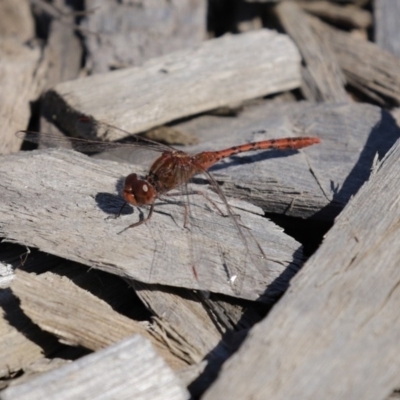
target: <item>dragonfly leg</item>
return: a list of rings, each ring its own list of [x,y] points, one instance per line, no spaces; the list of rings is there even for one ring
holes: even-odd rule
[[[229,217],[230,215],[223,212],[217,204],[202,191],[195,190],[191,190],[186,193],[186,195],[195,195],[195,194],[203,196],[207,201],[209,201],[220,214],[223,217]],[[188,222],[188,216],[189,212],[187,203],[182,205],[185,207],[184,218],[184,228],[187,228]],[[168,193],[164,194],[165,197],[180,196],[182,196],[182,193],[176,193],[172,192],[174,193]],[[240,219],[240,215],[234,215],[235,217],[239,217]]]
[[[124,202],[119,211],[117,214],[113,214],[109,216],[106,218],[107,220],[111,219],[115,219],[119,218],[121,214],[123,209],[127,203],[128,202]]]
[[[119,218],[122,212],[122,211],[126,205],[127,203],[128,202],[124,202],[115,218]]]
[[[117,234],[120,234],[131,228],[133,228],[143,224],[144,223],[145,223],[151,218],[154,208],[154,203],[152,203],[150,209],[149,213],[146,218],[142,219],[142,220],[132,224],[125,228]]]
[[[216,202],[211,199],[211,198],[207,196],[207,194],[202,191],[194,191],[189,194],[197,194],[202,196],[213,205],[215,209],[219,212],[222,217],[229,217],[230,215],[223,212]],[[240,215],[233,215],[236,216],[240,217]]]

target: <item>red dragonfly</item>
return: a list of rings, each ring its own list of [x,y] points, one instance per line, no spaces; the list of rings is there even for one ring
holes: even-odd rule
[[[187,153],[145,138],[136,137],[137,143],[125,143],[107,142],[65,137],[56,135],[27,131],[19,131],[16,136],[35,143],[44,143],[53,147],[65,147],[67,143],[72,144],[74,149],[85,152],[95,152],[119,148],[123,146],[145,147],[162,153],[154,162],[145,178],[141,180],[136,173],[128,175],[125,179],[122,192],[122,196],[125,202],[120,211],[128,203],[135,206],[149,205],[150,209],[148,215],[140,221],[133,223],[123,230],[136,227],[148,221],[152,216],[156,200],[167,194],[173,189],[185,186],[194,175],[205,174],[214,189],[218,193],[244,244],[245,253],[249,251],[249,242],[255,242],[249,234],[245,234],[236,217],[233,213],[221,189],[207,169],[222,159],[241,153],[258,150],[287,150],[299,149],[319,143],[320,139],[316,137],[305,137],[273,139],[239,145],[218,151],[209,151],[191,155]],[[90,122],[98,128],[123,131],[111,125],[95,122]],[[265,256],[258,243],[258,255]],[[197,279],[196,266],[191,266]],[[185,212],[185,226],[186,224],[187,216]],[[254,245],[250,246],[254,249]]]

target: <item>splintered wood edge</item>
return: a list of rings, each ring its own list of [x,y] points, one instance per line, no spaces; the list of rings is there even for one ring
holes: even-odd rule
[[[189,256],[187,230],[183,230],[183,213],[180,204],[165,204],[153,218],[150,224],[131,230],[123,236],[128,238],[132,246],[127,246],[127,240],[116,234],[126,227],[128,218],[104,221],[104,208],[115,202],[117,195],[113,195],[118,177],[132,171],[130,166],[102,161],[94,161],[77,153],[62,151],[49,151],[9,157],[10,164],[0,173],[4,178],[13,167],[15,175],[10,175],[2,182],[7,186],[7,179],[13,181],[15,191],[19,191],[22,197],[16,197],[14,191],[9,190],[0,205],[3,210],[3,235],[38,248],[49,253],[63,257],[118,275],[145,282],[220,292],[230,295],[255,300],[268,289],[263,301],[270,300],[287,287],[289,272],[297,270],[302,262],[300,244],[283,233],[282,229],[259,216],[248,212],[245,213],[247,225],[253,229],[252,233],[259,241],[262,234],[264,251],[267,257],[258,259],[263,266],[268,263],[268,270],[261,269],[261,265],[246,264],[246,278],[239,292],[233,289],[221,260],[221,247],[213,245],[205,263],[199,265],[202,281],[197,280],[188,264]],[[198,225],[196,239],[204,246],[215,244],[211,238],[217,234],[216,226],[227,235],[223,246],[243,245],[232,222],[215,211],[213,215],[200,205],[196,217],[205,214],[204,226]],[[36,170],[27,185],[25,164]],[[105,197],[103,207],[96,207],[96,192]],[[166,230],[175,236],[172,248],[166,241]],[[231,258],[232,272],[244,267]],[[195,201],[207,202],[201,195]],[[29,196],[29,202],[23,201],[23,196]],[[20,213],[20,209],[27,205],[28,209]],[[42,196],[46,196],[46,205],[43,204]],[[272,245],[266,248],[268,238]],[[70,252],[70,246],[74,246],[74,252]],[[238,215],[245,212],[237,209]],[[171,225],[171,214],[175,220]],[[39,189],[46,182],[44,190]],[[17,214],[22,220],[15,220]],[[119,204],[113,212],[118,212]],[[10,206],[14,212],[9,214]],[[215,225],[216,217],[220,223]],[[54,240],[58,243],[55,247]]]
[[[282,2],[277,7],[277,12],[285,29],[296,43],[302,55],[305,62],[303,81],[303,90],[309,100],[319,101],[323,100],[328,101],[344,102],[348,101],[348,97],[344,87],[345,83],[345,79],[340,67],[333,52],[328,45],[324,42],[324,38],[316,35],[308,21],[306,13],[302,11],[300,7],[294,3],[290,2]],[[325,73],[329,70],[329,74]]]
[[[42,89],[45,81],[44,77],[47,67],[46,61],[42,59],[42,53],[40,47],[34,45],[30,46],[22,44],[14,37],[3,37],[0,46],[0,52],[2,56],[0,60],[0,84],[4,89],[0,94],[0,102],[2,105],[2,111],[0,115],[1,120],[2,132],[0,143],[0,154],[5,154],[14,152],[19,150],[21,142],[15,135],[16,130],[27,128],[30,117],[30,102],[36,98]]]
[[[181,51],[150,60],[141,67],[131,68],[93,76],[59,84],[46,95],[44,113],[49,116],[57,115],[57,124],[64,130],[76,136],[79,128],[76,123],[79,116],[86,115],[121,128],[131,133],[141,132],[177,119],[223,106],[273,93],[297,88],[301,84],[299,55],[297,49],[287,36],[265,29],[238,35],[232,35],[206,41],[194,49]],[[125,132],[109,129],[97,133],[100,137],[114,140],[129,135]]]
[[[49,398],[65,399],[76,398],[138,398],[151,400],[158,399],[186,399],[190,396],[174,374],[153,349],[149,341],[137,334],[114,345],[37,377],[26,383],[6,389],[1,396],[3,400],[14,399],[27,399],[31,400]]]
[[[156,349],[173,368],[180,368],[187,365],[173,356],[165,345],[157,340],[140,324],[114,311],[108,304],[86,291],[80,288],[67,278],[50,272],[39,275],[31,274],[18,270],[11,286],[12,291],[21,300],[21,307],[26,315],[44,330],[56,335],[64,343],[75,346],[79,345],[92,350],[98,350],[134,334],[139,334],[150,340]]]
[[[400,323],[398,316],[400,270],[398,269],[400,232],[398,228],[400,215],[399,191],[400,183],[400,145],[399,140],[380,164],[375,167],[372,177],[349,203],[325,238],[320,248],[291,282],[291,288],[263,321],[253,329],[242,347],[224,366],[224,372],[203,399],[235,396],[239,398],[321,398],[329,392],[331,399],[356,398],[370,399],[385,398],[398,384],[400,363],[393,355],[400,351],[399,341]]]

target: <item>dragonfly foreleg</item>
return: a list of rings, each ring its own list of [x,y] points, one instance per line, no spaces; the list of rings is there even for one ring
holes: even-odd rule
[[[154,203],[152,203],[150,209],[149,213],[146,218],[143,219],[137,222],[130,225],[121,231],[117,233],[120,234],[129,229],[132,228],[136,227],[145,223],[151,218],[154,208]]]

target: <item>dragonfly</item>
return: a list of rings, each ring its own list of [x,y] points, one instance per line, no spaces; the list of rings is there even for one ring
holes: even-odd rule
[[[130,174],[125,178],[121,194],[124,202],[118,214],[119,216],[127,203],[135,207],[150,206],[147,216],[127,226],[121,233],[131,228],[134,228],[148,222],[151,218],[158,199],[162,199],[174,189],[184,188],[194,176],[202,174],[206,176],[212,187],[222,201],[225,210],[243,244],[244,254],[256,252],[262,258],[266,257],[260,245],[254,244],[255,240],[239,222],[238,218],[233,212],[222,190],[212,175],[208,170],[215,164],[224,159],[245,152],[267,150],[296,150],[320,143],[320,139],[316,137],[289,137],[277,139],[272,139],[242,144],[217,151],[206,151],[195,154],[191,154],[143,137],[134,137],[135,143],[128,143],[108,142],[83,139],[30,131],[18,131],[17,136],[25,140],[35,143],[43,143],[51,147],[64,147],[72,145],[75,150],[86,152],[96,152],[128,146],[149,149],[162,154],[155,160],[144,178],[139,177],[136,173]],[[93,121],[89,122],[98,129],[125,131],[112,125],[101,122]],[[186,205],[185,210],[184,227],[191,216],[190,205]],[[198,280],[198,277],[195,260],[192,264],[193,273]],[[237,275],[230,273],[230,279],[236,279]],[[180,193],[189,193],[187,188]]]

